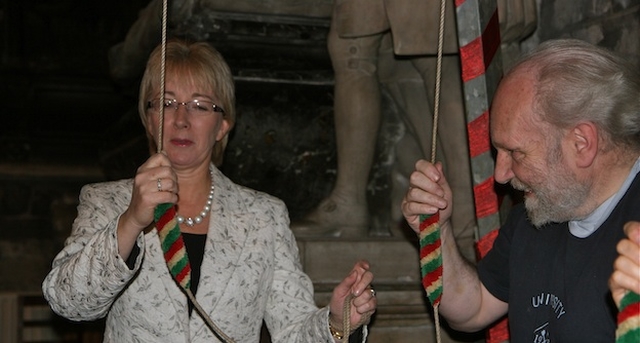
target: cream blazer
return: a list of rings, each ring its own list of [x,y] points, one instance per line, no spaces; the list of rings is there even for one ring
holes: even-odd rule
[[[214,195],[198,290],[196,296],[198,302],[218,327],[237,342],[259,342],[263,319],[270,332],[272,341],[286,343],[334,342],[328,329],[328,307],[318,309],[314,302],[312,281],[302,270],[295,239],[290,229],[287,209],[282,201],[266,194],[237,185],[214,168]],[[81,189],[77,217],[63,249],[54,259],[52,269],[42,284],[42,290],[52,309],[61,316],[78,321],[93,320],[107,316],[104,342],[122,343],[131,342],[208,342],[219,342],[196,311],[189,317],[186,296],[171,276],[164,260],[156,229],[138,237],[137,244],[140,250],[132,270],[119,255],[116,237],[117,221],[130,202],[132,183],[131,179],[87,185]]]

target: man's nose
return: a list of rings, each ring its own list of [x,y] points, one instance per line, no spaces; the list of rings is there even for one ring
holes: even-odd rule
[[[509,182],[514,176],[512,168],[512,160],[508,153],[499,151],[498,150],[494,172],[494,177],[495,181],[501,184],[505,184]]]

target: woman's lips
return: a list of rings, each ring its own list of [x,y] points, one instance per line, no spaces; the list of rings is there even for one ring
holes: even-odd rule
[[[172,145],[183,147],[192,145],[194,143],[190,140],[186,139],[171,139],[170,141]]]

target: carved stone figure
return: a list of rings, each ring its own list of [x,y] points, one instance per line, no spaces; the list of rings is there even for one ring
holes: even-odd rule
[[[406,178],[419,158],[430,158],[431,134],[440,7],[440,1],[400,0],[335,0],[328,43],[335,75],[334,110],[338,157],[337,179],[330,195],[302,220],[291,224],[296,235],[367,236],[371,216],[367,207],[366,190],[369,172],[373,162],[375,143],[381,117],[380,94],[382,86],[391,94],[402,115],[406,130],[405,136],[397,145],[397,172],[393,180]],[[444,37],[444,52],[441,89],[437,160],[444,162],[448,180],[454,189],[454,227],[465,228],[456,234],[467,255],[473,259],[473,247],[475,219],[466,130],[453,1],[447,1]],[[535,26],[535,0],[501,0],[498,4],[501,19],[501,31],[505,34],[504,45],[523,39]]]
[[[431,150],[431,133],[440,6],[439,1],[399,0],[336,0],[327,44],[335,73],[334,111],[338,156],[337,180],[331,193],[304,220],[291,224],[296,235],[362,236],[367,234],[370,226],[370,215],[367,205],[366,189],[372,164],[381,115],[380,94],[382,85],[391,95],[400,112],[405,128],[405,135],[396,145],[397,161],[395,180],[408,176],[418,158],[428,158]],[[463,103],[453,2],[447,1],[445,25],[442,94],[440,105],[439,141],[437,159],[446,162],[448,175],[459,196],[455,201],[457,227],[466,227],[460,238],[473,243],[474,212]]]

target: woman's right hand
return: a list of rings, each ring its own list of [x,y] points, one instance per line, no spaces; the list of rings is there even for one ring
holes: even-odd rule
[[[138,168],[135,176],[131,198],[129,206],[123,215],[129,224],[142,230],[151,224],[154,218],[154,210],[159,204],[168,203],[176,203],[178,199],[178,188],[177,177],[171,166],[171,163],[165,154],[161,152],[153,155]]]
[[[441,226],[449,222],[452,212],[452,192],[444,175],[442,165],[439,161],[435,165],[425,160],[419,160],[416,164],[416,169],[410,176],[410,186],[402,202],[401,208],[404,216],[408,223],[415,232],[419,234],[420,218],[420,214],[431,215],[440,212],[440,222]]]
[[[173,169],[167,156],[162,152],[153,155],[138,168],[134,178],[131,199],[128,207],[121,216],[118,225],[118,235],[119,253],[123,259],[127,259],[135,243],[137,236],[144,230],[151,225],[154,219],[154,211],[157,206],[164,203],[170,203],[175,204],[178,200],[178,189],[177,176]]]

